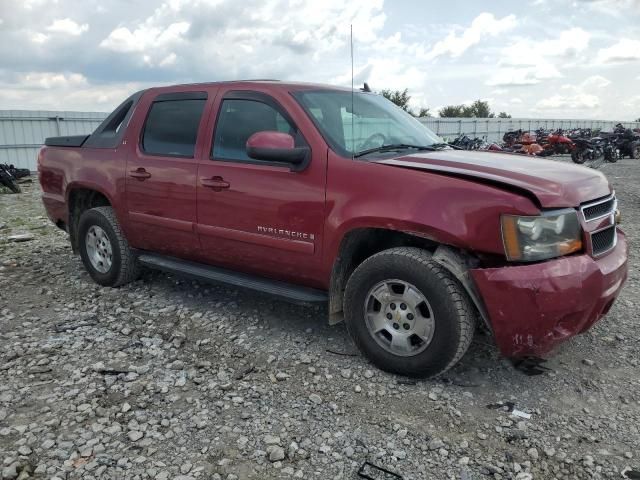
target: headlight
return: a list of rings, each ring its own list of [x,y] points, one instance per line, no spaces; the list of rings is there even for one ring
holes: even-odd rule
[[[505,215],[501,216],[502,234],[507,260],[527,262],[543,260],[573,253],[582,250],[581,228],[576,211],[565,211],[561,213],[552,213],[539,216],[521,216]]]

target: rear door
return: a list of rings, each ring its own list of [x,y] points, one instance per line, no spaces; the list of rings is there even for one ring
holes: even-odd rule
[[[220,90],[212,111],[210,123],[215,126],[206,154],[201,157],[197,176],[198,230],[203,254],[209,262],[254,274],[316,286],[321,263],[321,250],[323,233],[327,150],[318,146],[312,147],[310,161],[302,171],[293,171],[288,164],[255,160],[248,157],[245,146],[248,138],[256,132],[274,130],[292,134],[296,140],[296,146],[310,146],[294,117],[280,102],[267,93],[244,90]],[[294,101],[288,96],[281,101]]]
[[[198,146],[198,140],[203,134],[208,92],[193,92],[163,93],[146,96],[136,110],[136,118],[133,124],[137,126],[129,140],[136,144],[131,146],[127,160],[126,183],[126,201],[129,219],[129,240],[133,247],[186,258],[197,258],[199,243],[195,232],[196,212],[196,179],[198,158],[202,153]]]

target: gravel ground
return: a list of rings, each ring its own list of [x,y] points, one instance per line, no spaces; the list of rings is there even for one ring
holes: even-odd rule
[[[601,167],[616,188],[623,213],[623,226],[632,245],[631,274],[624,292],[607,317],[590,331],[566,344],[547,362],[544,374],[528,377],[499,356],[489,337],[478,335],[462,362],[442,379],[415,382],[381,372],[357,354],[342,325],[328,327],[324,308],[298,307],[247,291],[196,283],[157,272],[146,272],[138,282],[116,290],[95,285],[71,251],[66,235],[50,224],[41,205],[37,183],[25,186],[21,195],[0,195],[0,465],[2,478],[225,479],[352,479],[365,459],[412,479],[478,478],[622,478],[629,467],[640,471],[640,390],[638,328],[640,296],[637,247],[640,230],[640,170],[636,161],[626,160]],[[531,417],[526,419],[486,405],[509,401]],[[8,236],[23,233],[34,237],[23,243],[9,243]]]

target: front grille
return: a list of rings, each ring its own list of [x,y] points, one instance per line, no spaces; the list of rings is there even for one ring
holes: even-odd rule
[[[598,256],[603,254],[610,250],[615,246],[616,240],[616,225],[611,226],[591,234],[592,252],[593,256]]]
[[[611,214],[616,210],[617,206],[617,202],[615,196],[612,196],[607,198],[600,201],[590,203],[585,205],[581,207],[582,212],[586,221],[588,222],[594,220],[605,217]]]

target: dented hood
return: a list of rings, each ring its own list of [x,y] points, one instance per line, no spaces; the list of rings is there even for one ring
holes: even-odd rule
[[[441,150],[432,152],[420,152],[389,159],[374,161],[377,163],[455,176],[476,178],[482,180],[527,191],[537,198],[543,208],[577,207],[581,203],[608,195],[611,190],[606,177],[599,171],[573,164],[528,156],[480,151],[450,150]]]

